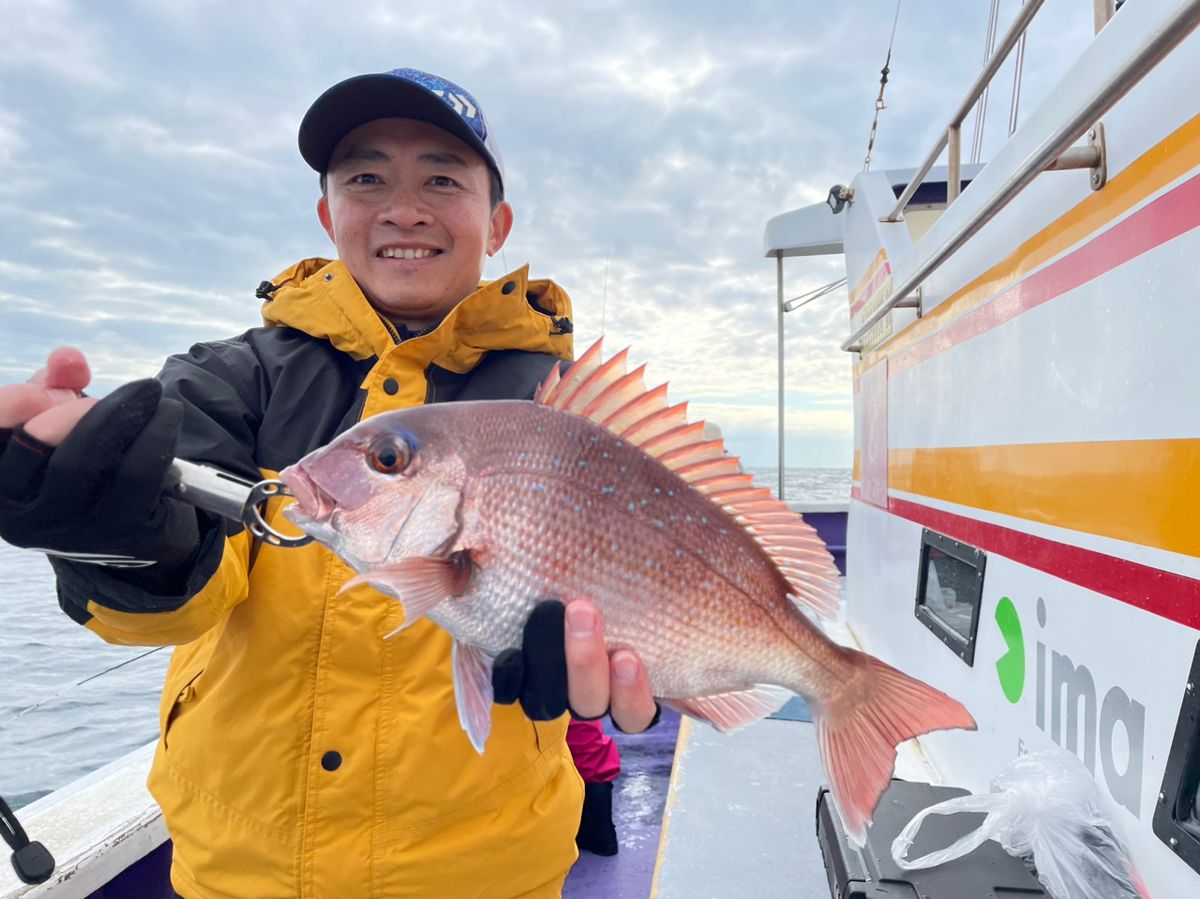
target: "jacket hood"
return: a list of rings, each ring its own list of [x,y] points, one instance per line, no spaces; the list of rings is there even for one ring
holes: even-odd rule
[[[341,261],[314,258],[304,260],[280,273],[259,294],[266,297],[262,309],[264,325],[294,328],[316,338],[328,340],[339,350],[359,360],[384,357],[402,344],[407,354],[416,354],[424,365],[434,364],[457,373],[469,372],[489,349],[514,349],[550,353],[569,361],[573,356],[571,301],[565,291],[551,280],[528,280],[528,265],[492,282],[484,282],[471,294],[458,303],[433,331],[401,342],[393,327],[373,308]]]

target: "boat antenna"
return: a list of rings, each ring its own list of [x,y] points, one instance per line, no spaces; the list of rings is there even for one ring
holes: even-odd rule
[[[609,271],[609,266],[611,255],[611,245],[606,254],[606,260],[603,285],[602,304],[602,312],[601,337],[605,336],[607,287]]]
[[[884,102],[884,93],[890,71],[890,63],[899,14],[902,0],[897,0],[893,24],[884,65],[881,70],[880,90],[875,102],[875,111],[869,134],[866,156],[864,162],[864,172],[869,170],[877,129],[879,114],[886,106]]]
[[[974,164],[979,162],[982,154],[990,82],[984,86],[975,108],[976,113],[970,162]],[[991,0],[989,15],[988,31],[985,40],[983,63],[985,68],[994,53],[998,24],[999,0]]]
[[[1014,79],[1010,110],[1008,134],[1010,138],[1017,128],[1025,49],[1028,32],[1023,31],[1017,46],[1014,68]],[[1025,5],[1026,0],[1021,0],[1021,6]]]

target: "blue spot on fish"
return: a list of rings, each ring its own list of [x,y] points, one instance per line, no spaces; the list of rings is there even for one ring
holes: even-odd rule
[[[622,474],[627,473],[627,466],[623,465],[621,465],[619,469],[619,470]]]
[[[630,502],[627,507],[629,511],[635,511],[637,507],[635,502]]]
[[[562,464],[561,459],[555,458],[552,463],[555,469],[561,469]]]
[[[684,550],[680,549],[681,548],[676,548],[675,552],[676,556],[681,558],[685,555]]]
[[[540,482],[535,482],[531,485],[531,489],[536,491],[543,492],[546,490],[545,484]]]
[[[606,486],[601,488],[601,493],[606,495],[614,493],[615,488],[610,486]]]
[[[655,518],[657,519],[653,519],[653,524],[660,528],[665,528],[665,523],[663,520]]]
[[[587,462],[584,460],[579,460],[577,463],[578,468],[583,469],[587,469]]]

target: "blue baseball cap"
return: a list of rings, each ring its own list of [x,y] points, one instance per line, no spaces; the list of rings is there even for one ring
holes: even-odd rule
[[[490,128],[478,103],[470,93],[447,79],[415,69],[402,68],[385,72],[351,77],[326,90],[311,106],[301,122],[298,138],[300,152],[305,161],[320,174],[326,173],[334,150],[343,137],[357,127],[380,118],[407,118],[425,121],[457,137],[477,152],[498,177],[503,189],[504,177],[502,158]]]

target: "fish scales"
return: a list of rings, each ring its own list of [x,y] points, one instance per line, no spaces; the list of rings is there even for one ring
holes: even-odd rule
[[[490,728],[491,660],[499,652],[519,645],[529,613],[539,600],[588,598],[601,612],[607,649],[629,648],[640,654],[654,695],[726,732],[768,715],[793,692],[808,697],[830,786],[849,833],[860,840],[893,769],[896,743],[931,730],[975,727],[970,714],[957,701],[864,653],[835,645],[798,609],[797,601],[827,613],[837,592],[836,568],[812,528],[754,483],[699,424],[688,424],[682,406],[667,406],[665,387],[646,391],[639,370],[626,376],[623,353],[602,364],[597,343],[563,377],[553,370],[534,402],[500,401],[425,406],[387,413],[361,423],[280,474],[298,500],[285,514],[360,573],[349,583],[371,583],[403,604],[406,624],[426,615],[454,637],[453,668],[459,719],[476,749],[483,753]]]
[[[635,645],[647,661],[657,696],[686,696],[701,686],[710,693],[787,675],[763,643],[783,638],[763,606],[786,603],[787,586],[762,552],[732,519],[658,462],[588,421],[569,419],[543,407],[497,404],[472,419],[483,435],[480,472],[463,500],[474,511],[463,523],[462,544],[496,546],[471,591],[458,597],[462,620],[488,623],[472,629],[471,638],[493,652],[519,644],[522,624],[537,600],[551,596],[592,599],[601,611],[610,646]],[[684,676],[697,666],[668,661],[671,648],[682,656],[714,659],[712,668]],[[534,453],[512,447],[527,445],[531,419],[546,443],[546,451]],[[734,671],[727,659],[737,656],[739,669],[761,653],[765,660],[755,669]],[[706,683],[707,676],[723,667],[729,672],[721,682]],[[473,602],[489,603],[487,615],[461,607]],[[525,521],[545,522],[547,531],[522,525]],[[521,608],[520,615],[507,614],[514,604]],[[651,664],[663,653],[663,666]],[[466,455],[468,469],[477,461]],[[562,459],[573,460],[565,472]]]

